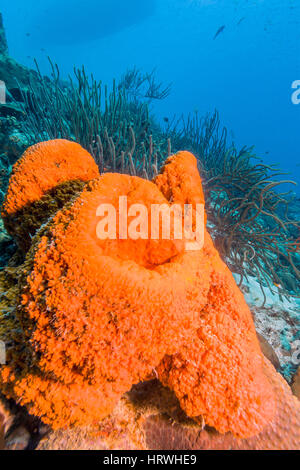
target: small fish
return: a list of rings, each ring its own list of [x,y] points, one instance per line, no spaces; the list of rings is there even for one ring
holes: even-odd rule
[[[213,39],[215,40],[224,30],[226,26],[224,25],[222,25],[217,31]]]
[[[245,17],[243,17],[238,21],[237,26],[239,26],[245,19]]]
[[[163,120],[164,122],[169,123],[169,118],[168,117],[164,117]]]
[[[26,35],[28,37],[30,37],[31,33],[27,32]]]

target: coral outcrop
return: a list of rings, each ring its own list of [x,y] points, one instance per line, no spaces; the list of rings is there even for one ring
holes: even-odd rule
[[[277,371],[280,371],[281,365],[280,366],[280,361],[274,349],[271,345],[266,339],[263,335],[257,332],[257,337],[259,341],[262,352],[266,358],[270,361]]]
[[[7,348],[7,364],[1,368],[1,390],[7,396],[13,398],[54,428],[76,425],[88,425],[109,417],[123,396],[133,385],[156,377],[173,392],[182,410],[193,422],[190,432],[197,432],[198,438],[191,444],[187,441],[186,448],[220,445],[199,436],[199,429],[207,425],[224,434],[229,432],[229,442],[249,442],[248,447],[257,445],[256,435],[279,435],[294,446],[300,444],[299,425],[299,402],[288,394],[282,380],[262,355],[249,309],[230,272],[221,259],[206,230],[202,250],[186,251],[185,240],[177,240],[173,232],[168,240],[160,235],[155,241],[148,237],[134,240],[120,237],[123,213],[119,205],[121,196],[127,196],[127,205],[141,204],[148,209],[154,204],[193,205],[193,227],[197,216],[197,204],[205,203],[195,157],[187,152],[180,152],[168,159],[160,174],[151,182],[132,176],[107,173],[88,183],[79,194],[47,221],[35,235],[23,266],[19,270],[17,289],[17,306],[11,314],[17,323],[16,335]],[[99,204],[108,204],[115,209],[117,223],[115,237],[104,239],[98,236]],[[59,182],[75,181],[67,163],[57,168],[56,177],[62,171]],[[29,199],[33,204],[56,184],[51,183]],[[278,424],[278,416],[291,409],[291,399],[294,407],[294,416]],[[147,421],[149,439],[149,426],[163,433],[164,426]],[[7,212],[20,210],[20,205],[17,201],[6,207]],[[0,324],[6,335],[10,325],[0,315]],[[163,436],[160,443],[146,444],[152,448],[165,444]],[[227,435],[219,441],[227,445]],[[27,202],[22,199],[21,210]],[[26,185],[21,189],[26,196]]]
[[[300,367],[299,367],[293,379],[292,390],[295,396],[300,400]]]
[[[214,429],[206,425],[204,420],[198,424],[187,418],[180,408],[178,402],[171,391],[164,387],[156,380],[143,383],[136,386],[119,401],[112,414],[96,427],[88,428],[60,430],[50,433],[47,439],[40,442],[38,448],[43,450],[114,449],[127,450],[131,449],[160,450],[293,450],[299,450],[300,430],[300,408],[298,399],[292,395],[289,385],[266,359],[263,363],[264,373],[270,382],[274,391],[277,403],[275,416],[262,432],[248,439],[235,438],[231,433],[221,434]]]
[[[202,450],[200,449],[211,450],[298,450],[300,441],[300,404],[296,397],[294,397],[286,381],[275,370],[268,360],[263,359],[263,372],[270,384],[274,392],[276,399],[276,411],[274,417],[261,432],[249,438],[241,439],[234,437],[232,433],[220,434],[208,426],[195,426],[191,423],[183,422],[177,419],[165,419],[165,414],[156,411],[148,414],[143,424],[143,437],[148,449],[163,450]]]

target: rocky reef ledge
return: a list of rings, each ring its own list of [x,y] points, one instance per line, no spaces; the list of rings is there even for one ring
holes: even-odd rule
[[[162,386],[159,381],[155,379],[134,386],[131,391],[125,394],[119,402],[110,416],[97,426],[93,426],[53,431],[39,421],[17,408],[9,412],[2,406],[2,436],[0,435],[0,443],[8,449],[68,450],[200,450],[204,449],[221,450],[230,450],[299,449],[299,429],[295,426],[291,433],[287,433],[288,428],[300,418],[299,405],[297,410],[297,398],[293,396],[288,385],[282,377],[274,371],[273,367],[266,360],[265,369],[272,379],[279,401],[278,411],[274,420],[263,433],[249,439],[238,439],[229,433],[223,435],[203,423],[197,424],[191,420],[183,413],[175,396],[170,390]],[[3,425],[8,430],[4,444],[3,430]],[[283,393],[285,397],[283,401],[280,397]]]

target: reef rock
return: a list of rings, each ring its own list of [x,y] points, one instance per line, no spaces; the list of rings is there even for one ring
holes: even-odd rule
[[[272,363],[276,370],[280,370],[280,362],[276,353],[272,347],[269,343],[265,338],[265,337],[258,333],[257,334],[257,335],[260,345],[262,352],[267,359]]]
[[[8,46],[6,38],[5,30],[4,29],[2,13],[0,11],[0,54],[8,55]]]
[[[21,124],[25,116],[23,106],[24,95],[28,95],[29,84],[38,82],[38,76],[37,72],[22,65],[9,56],[6,37],[1,12],[0,14],[0,80],[5,84],[5,103],[0,103],[0,157],[3,153],[8,159],[9,163],[6,169],[12,164],[21,156],[25,149],[30,143],[30,136],[25,134]]]
[[[293,379],[292,390],[295,396],[300,400],[300,367],[299,367],[296,374],[295,375]]]

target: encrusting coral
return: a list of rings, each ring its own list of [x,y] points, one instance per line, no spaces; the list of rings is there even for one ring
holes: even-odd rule
[[[170,239],[119,239],[120,227],[118,223],[115,239],[102,240],[97,237],[97,210],[100,204],[113,204],[119,217],[119,196],[127,196],[127,205],[141,203],[148,208],[153,204],[195,204],[205,202],[195,157],[187,152],[180,152],[168,159],[153,183],[134,176],[107,173],[87,184],[77,198],[58,212],[35,235],[20,274],[18,305],[15,313],[19,324],[19,337],[7,350],[7,365],[1,368],[1,389],[4,394],[15,399],[55,428],[93,423],[109,414],[121,396],[135,384],[157,374],[162,383],[173,389],[183,410],[196,421],[202,419],[222,433],[231,432],[236,436],[246,438],[259,434],[271,423],[276,413],[276,399],[272,384],[264,372],[264,361],[257,339],[250,311],[230,272],[225,266],[206,231],[203,250],[186,251],[184,240],[177,240],[172,233]]]
[[[15,239],[20,247],[25,251],[30,247],[31,239],[37,229],[72,198],[82,190],[86,182],[99,176],[98,167],[89,153],[76,143],[61,139],[43,142],[30,147],[14,165],[2,211],[2,216],[6,229]]]

